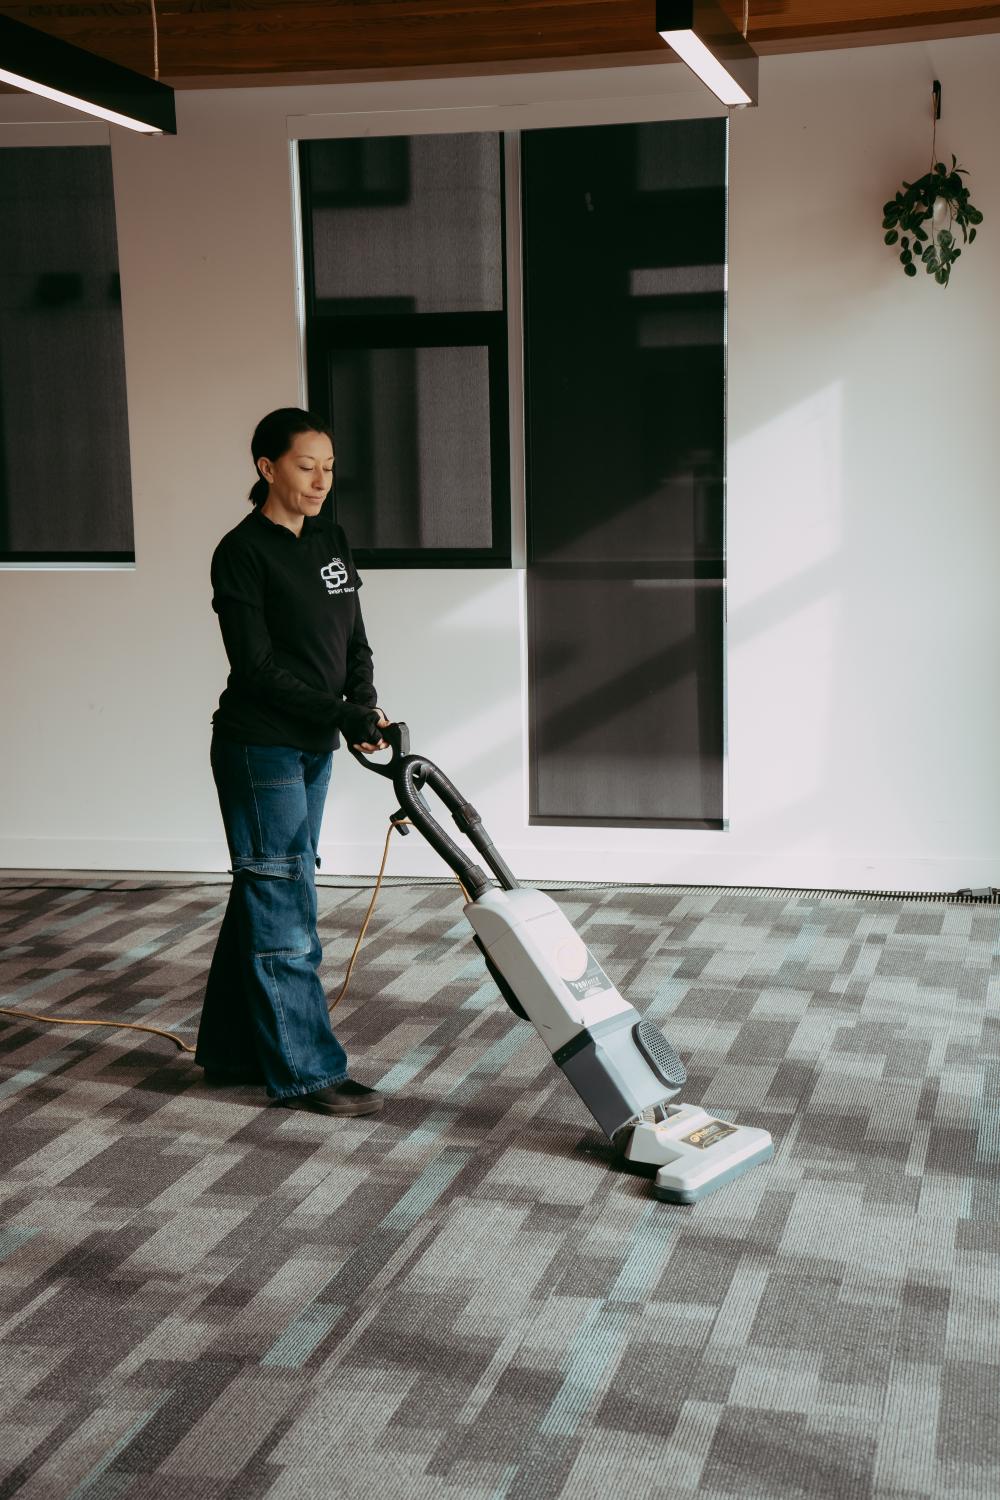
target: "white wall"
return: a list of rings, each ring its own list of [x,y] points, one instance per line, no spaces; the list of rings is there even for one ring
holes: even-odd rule
[[[1000,883],[1000,800],[995,769],[1000,602],[993,584],[1000,530],[992,473],[998,354],[990,302],[1000,268],[1000,176],[992,108],[1000,36],[764,59],[760,109],[732,122],[729,413],[729,830],[723,833],[527,827],[522,650],[522,573],[514,571],[369,572],[363,596],[381,699],[479,807],[502,850],[522,876],[929,889]],[[500,78],[180,93],[177,138],[153,140],[113,132],[138,561],[134,571],[2,572],[0,626],[4,638],[0,865],[33,868],[222,870],[226,855],[207,762],[210,716],[226,671],[209,597],[208,561],[216,539],[240,519],[251,478],[248,435],[263,411],[303,399],[289,137],[430,129],[487,129],[714,112],[681,68],[641,68]],[[902,179],[924,171],[929,151],[929,84],[934,76],[944,84],[938,153],[957,151],[987,222],[945,291],[923,276],[908,282],[880,238],[880,206]],[[324,832],[324,868],[360,874],[376,868],[390,805],[385,784],[339,754]],[[74,117],[21,95],[0,98],[0,146],[40,138],[25,121]],[[440,872],[435,855],[414,835],[393,850],[393,872]]]

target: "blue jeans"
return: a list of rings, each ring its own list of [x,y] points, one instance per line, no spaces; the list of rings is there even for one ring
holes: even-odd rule
[[[332,754],[303,752],[290,747],[235,744],[214,735],[211,761],[230,853],[233,881],[206,988],[195,1061],[213,1072],[260,1078],[272,1099],[292,1098],[330,1085],[347,1077],[347,1054],[331,1029],[326,996],[317,971],[323,954],[318,936],[315,873],[321,820],[331,772]]]

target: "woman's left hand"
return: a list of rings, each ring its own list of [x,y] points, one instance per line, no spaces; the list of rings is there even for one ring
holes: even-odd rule
[[[376,743],[361,743],[353,747],[364,753],[373,753],[382,749],[389,748],[388,744],[385,740],[380,738]],[[378,724],[378,728],[386,727],[390,722],[380,711]]]

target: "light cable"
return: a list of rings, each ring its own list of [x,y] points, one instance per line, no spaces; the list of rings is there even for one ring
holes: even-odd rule
[[[937,161],[936,144],[936,128],[938,117],[938,109],[939,93],[936,85],[932,87],[932,103],[931,107],[932,119],[932,146],[930,171],[933,172]]]

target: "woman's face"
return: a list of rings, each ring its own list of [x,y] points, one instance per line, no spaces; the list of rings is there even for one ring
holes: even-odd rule
[[[287,511],[307,517],[317,515],[331,487],[334,457],[330,438],[314,431],[296,434],[288,452],[276,460],[260,459],[258,468],[271,485],[271,496]]]

